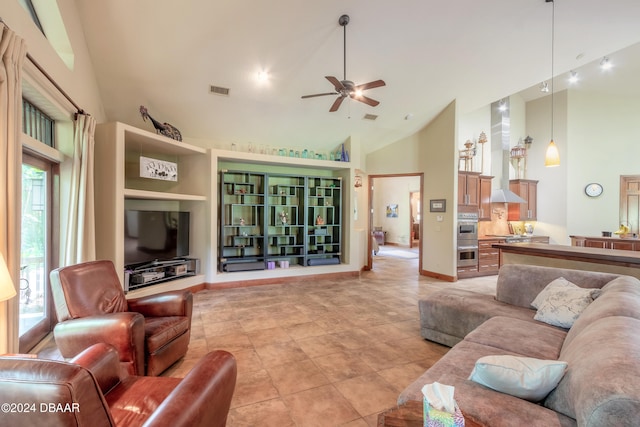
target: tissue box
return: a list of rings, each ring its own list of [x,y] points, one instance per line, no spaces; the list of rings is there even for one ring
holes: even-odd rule
[[[447,412],[439,410],[431,406],[426,398],[423,399],[423,427],[465,427],[465,422],[462,413],[457,404],[455,404],[455,413],[451,414]]]

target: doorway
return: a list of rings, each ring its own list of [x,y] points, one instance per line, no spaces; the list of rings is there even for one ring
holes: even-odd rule
[[[421,192],[411,191],[409,201],[410,203],[409,208],[411,213],[410,220],[410,230],[411,230],[409,246],[411,248],[415,247],[419,247],[420,235],[421,210],[420,208]]]
[[[369,240],[366,270],[374,269],[374,250],[376,246],[374,232],[378,235],[382,232],[385,240],[384,247],[381,247],[379,253],[383,253],[388,246],[395,249],[413,250],[417,249],[418,255],[418,275],[422,270],[422,242],[419,240],[414,244],[415,228],[418,239],[422,234],[422,216],[418,214],[423,211],[423,173],[408,173],[404,174],[391,174],[369,175],[369,221],[368,230]],[[416,198],[416,207],[414,212],[411,201],[412,196]]]

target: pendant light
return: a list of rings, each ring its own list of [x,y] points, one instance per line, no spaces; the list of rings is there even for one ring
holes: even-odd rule
[[[555,22],[555,5],[554,0],[544,0],[552,3],[551,49],[551,83],[550,87],[551,93],[551,139],[545,154],[545,166],[549,167],[560,166],[560,158],[558,149],[553,139],[554,131],[554,56]]]

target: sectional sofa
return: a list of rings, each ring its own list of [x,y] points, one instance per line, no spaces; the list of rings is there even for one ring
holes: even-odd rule
[[[546,427],[555,426],[640,426],[640,281],[636,278],[605,273],[522,265],[505,265],[500,269],[495,295],[486,295],[458,289],[443,289],[419,302],[422,335],[426,338],[453,347],[448,353],[401,393],[398,399],[399,404],[412,400],[422,400],[421,387],[426,384],[436,382],[455,386],[455,398],[464,414],[485,425],[494,427],[521,425]],[[527,400],[494,390],[468,379],[479,358],[492,355],[508,355],[546,360],[558,360],[567,362],[566,370],[558,385],[540,401]],[[530,306],[539,293],[551,282],[561,277],[583,288],[601,288],[599,295],[581,313],[569,330],[535,320],[536,310]]]

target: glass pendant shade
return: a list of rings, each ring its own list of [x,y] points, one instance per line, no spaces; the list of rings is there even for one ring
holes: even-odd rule
[[[560,165],[560,160],[559,151],[552,138],[546,150],[545,157],[545,166],[549,167],[558,166]]]

